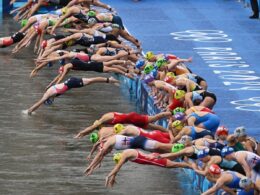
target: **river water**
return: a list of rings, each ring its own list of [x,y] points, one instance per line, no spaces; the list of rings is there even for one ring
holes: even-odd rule
[[[117,183],[113,189],[104,188],[105,177],[114,166],[110,154],[105,160],[102,167],[91,176],[87,177],[82,174],[87,164],[86,157],[91,147],[88,137],[79,141],[72,138],[80,130],[89,125],[96,119],[106,112],[115,111],[123,112],[138,111],[135,101],[130,101],[128,89],[106,84],[97,84],[70,91],[55,100],[54,105],[50,106],[43,106],[32,116],[24,116],[21,111],[26,109],[42,96],[45,87],[57,73],[57,65],[50,68],[46,68],[34,79],[29,79],[29,74],[34,66],[33,59],[32,47],[26,49],[15,55],[10,54],[12,47],[1,49],[0,54],[0,157],[0,194],[106,194],[195,194],[191,189],[190,181],[183,174],[183,170],[170,170],[149,166],[142,166],[132,163],[127,163],[117,177]],[[0,27],[0,36],[8,36],[20,27],[9,17],[5,17]],[[81,77],[91,77],[99,75],[91,72],[74,72],[70,75]]]

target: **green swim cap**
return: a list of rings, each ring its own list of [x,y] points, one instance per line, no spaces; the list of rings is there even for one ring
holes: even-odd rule
[[[167,62],[165,59],[166,58],[160,58],[156,61],[155,65],[159,68],[160,68],[168,63]]]
[[[87,12],[87,15],[91,17],[95,17],[96,16],[96,12],[93,10],[91,10]]]
[[[177,143],[173,145],[171,152],[174,153],[178,152],[185,148],[184,144]]]
[[[53,20],[49,19],[49,26],[54,26],[56,22]]]
[[[152,73],[152,71],[154,68],[155,67],[151,64],[147,64],[144,69],[144,73],[147,74],[149,74],[151,71]]]
[[[94,132],[95,133],[91,133],[89,139],[93,144],[97,142],[99,139],[98,133]]]
[[[28,19],[23,19],[21,22],[21,27],[23,27],[28,23]]]
[[[173,110],[173,115],[177,114],[178,113],[184,113],[185,112],[185,108],[181,107],[178,107]]]

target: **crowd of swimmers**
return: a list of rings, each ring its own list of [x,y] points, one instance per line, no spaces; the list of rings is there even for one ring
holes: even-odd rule
[[[219,190],[232,194],[260,194],[260,146],[256,140],[248,135],[245,127],[237,127],[234,131],[230,131],[220,123],[220,118],[214,111],[214,106],[217,102],[217,96],[212,92],[208,91],[208,86],[206,80],[192,71],[188,64],[192,62],[192,58],[182,59],[172,54],[155,54],[150,51],[141,56],[141,44],[137,39],[127,32],[121,18],[112,7],[97,0],[29,0],[24,6],[12,11],[15,20],[21,24],[21,29],[12,35],[0,38],[0,47],[2,48],[14,45],[12,52],[16,53],[35,42],[34,51],[37,56],[34,68],[29,77],[36,77],[42,68],[59,64],[58,75],[45,87],[43,96],[33,105],[23,112],[30,115],[42,105],[51,105],[55,98],[63,94],[69,89],[82,87],[96,83],[108,83],[119,85],[119,81],[113,77],[99,77],[87,78],[69,77],[65,79],[70,70],[81,71],[109,72],[121,75],[130,79],[142,79],[144,83],[150,86],[150,95],[161,112],[153,116],[145,115],[134,112],[128,113],[109,112],[97,119],[94,123],[78,133],[75,138],[82,138],[88,135],[93,147],[88,156],[89,165],[85,170],[86,175],[93,174],[96,169],[101,168],[102,161],[111,151],[116,165],[107,176],[105,182],[106,187],[113,187],[118,173],[123,165],[128,162],[157,166],[161,168],[183,168],[192,169],[199,174],[204,176],[215,185],[201,194],[213,194]],[[46,14],[36,14],[41,6],[55,5],[61,7]],[[159,126],[156,122],[161,119],[168,120],[168,127]]]

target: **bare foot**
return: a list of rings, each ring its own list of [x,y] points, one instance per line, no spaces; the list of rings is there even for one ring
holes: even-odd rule
[[[111,76],[110,78],[109,76],[109,82],[112,83],[117,86],[120,86],[120,82],[118,80]]]

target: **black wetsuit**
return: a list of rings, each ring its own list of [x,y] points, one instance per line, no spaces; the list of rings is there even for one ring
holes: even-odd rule
[[[72,69],[75,70],[90,71],[101,72],[105,72],[103,71],[104,67],[103,62],[93,62],[95,61],[84,62],[76,58],[71,60],[71,65],[72,63],[73,67]]]

